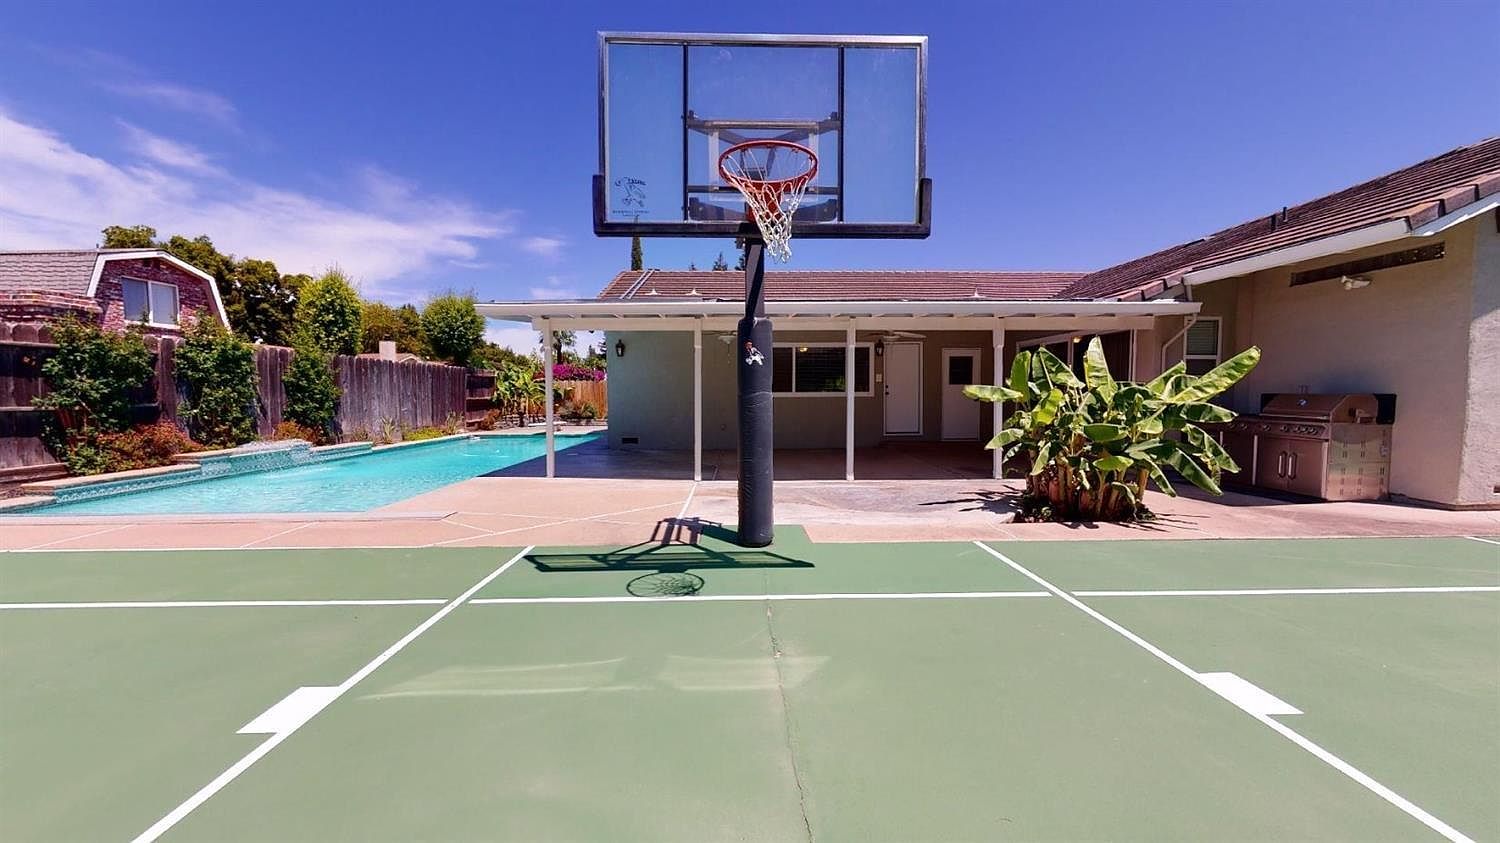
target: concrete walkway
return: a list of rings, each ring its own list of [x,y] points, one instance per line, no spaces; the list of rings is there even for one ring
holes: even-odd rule
[[[574,545],[626,545],[642,542],[692,541],[699,524],[732,524],[736,519],[736,488],[733,482],[644,479],[477,477],[367,513],[257,515],[9,517],[0,522],[0,550],[148,549]],[[935,540],[1092,540],[1384,536],[1500,536],[1500,511],[1452,512],[1387,503],[1292,503],[1233,492],[1215,500],[1196,493],[1173,499],[1152,492],[1147,501],[1160,518],[1140,524],[1012,524],[1019,481],[949,480],[781,481],[776,484],[778,523],[801,524],[816,542]]]

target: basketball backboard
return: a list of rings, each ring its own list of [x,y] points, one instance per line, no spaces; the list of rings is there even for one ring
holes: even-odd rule
[[[816,175],[792,218],[793,237],[923,238],[930,233],[931,185],[925,174],[925,91],[927,38],[920,36],[763,35],[605,32],[599,35],[600,172],[593,182],[595,233],[601,236],[755,236],[757,227],[746,219],[744,198],[720,176],[718,159],[726,149],[749,140],[785,140],[809,150],[817,157]]]

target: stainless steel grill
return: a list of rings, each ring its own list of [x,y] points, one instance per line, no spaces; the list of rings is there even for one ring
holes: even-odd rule
[[[1242,469],[1237,479],[1258,487],[1295,493],[1330,500],[1377,500],[1389,494],[1391,425],[1377,422],[1379,405],[1373,394],[1281,394],[1268,401],[1260,414],[1242,416],[1219,428],[1222,444]]]

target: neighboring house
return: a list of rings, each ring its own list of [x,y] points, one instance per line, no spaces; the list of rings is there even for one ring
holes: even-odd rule
[[[149,334],[176,335],[205,313],[229,327],[221,297],[212,276],[161,249],[91,249],[87,250],[24,251],[0,252],[0,324],[37,329],[56,317],[71,313],[93,321],[110,330],[122,331],[129,324],[141,324]]]
[[[1091,273],[809,271],[767,273],[767,313],[774,320],[775,441],[778,448],[846,448],[846,476],[853,478],[853,448],[923,439],[987,440],[997,411],[962,398],[963,384],[996,381],[1018,349],[1045,345],[1078,368],[1087,337],[1100,335],[1116,376],[1147,379],[1180,360],[1199,373],[1249,345],[1261,346],[1263,361],[1226,399],[1237,411],[1255,412],[1270,393],[1364,392],[1396,395],[1389,484],[1394,496],[1448,506],[1494,507],[1500,499],[1500,145],[1491,138],[1353,187],[1115,267]],[[610,353],[610,441],[613,446],[695,450],[695,472],[703,449],[736,447],[734,329],[744,305],[741,272],[622,272],[593,300],[480,304],[487,317],[529,322],[540,330],[607,330]]]

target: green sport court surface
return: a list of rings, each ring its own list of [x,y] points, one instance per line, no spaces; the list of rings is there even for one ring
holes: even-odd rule
[[[747,553],[710,534],[696,547],[37,553],[0,554],[0,838],[11,840],[482,840],[1495,839],[1500,831],[1500,546],[1491,538],[1032,543],[814,544],[785,527],[773,548]]]

